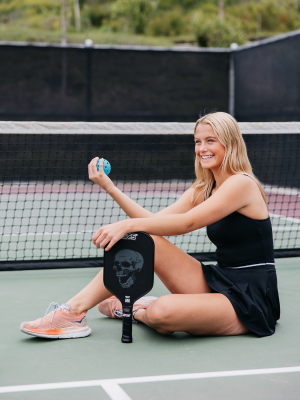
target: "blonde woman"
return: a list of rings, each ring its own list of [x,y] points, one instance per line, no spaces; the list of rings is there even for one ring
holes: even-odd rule
[[[176,203],[155,214],[144,209],[116,188],[111,180],[103,172],[102,161],[100,171],[96,170],[97,157],[89,165],[89,178],[102,187],[120,206],[130,218],[100,228],[93,237],[95,247],[109,249],[128,232],[142,231],[149,233],[155,241],[155,272],[171,293],[157,299],[144,297],[134,305],[134,319],[143,323],[163,334],[170,334],[176,331],[182,331],[195,335],[238,335],[253,332],[260,337],[273,334],[280,312],[274,257],[271,222],[268,214],[265,195],[259,182],[253,174],[244,143],[236,121],[229,114],[219,112],[205,115],[197,121],[194,132],[196,160],[195,167],[197,180],[191,188],[186,191]],[[122,318],[121,303],[107,291],[103,284],[102,270],[90,284],[74,297],[61,306],[55,303],[53,310],[42,319],[21,324],[21,330],[28,334],[50,338],[84,337],[92,331],[86,325],[86,312],[97,304],[100,311],[113,318]],[[217,248],[217,265],[204,265],[185,253],[162,236],[181,235],[207,226],[207,234]]]

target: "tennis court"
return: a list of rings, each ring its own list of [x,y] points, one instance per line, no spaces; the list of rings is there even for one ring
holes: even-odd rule
[[[11,271],[1,272],[0,293],[2,305],[1,314],[2,327],[1,334],[0,396],[4,399],[62,399],[66,398],[113,399],[193,399],[197,398],[214,399],[220,398],[229,399],[298,399],[300,390],[300,360],[299,333],[300,326],[299,309],[300,298],[298,283],[300,279],[299,258],[276,260],[278,276],[282,316],[277,325],[276,334],[270,337],[259,339],[254,335],[231,337],[195,337],[182,333],[174,334],[170,337],[163,336],[142,324],[133,325],[133,343],[129,345],[120,343],[122,321],[108,319],[94,309],[88,313],[88,324],[92,329],[92,335],[84,339],[51,341],[27,336],[18,331],[20,322],[42,316],[50,301],[64,302],[91,280],[97,272],[94,268],[28,271]],[[157,279],[151,295],[161,296],[167,292],[164,287]]]
[[[112,164],[112,178],[119,188],[144,207],[155,212],[174,202],[193,183],[193,124],[25,123],[0,123],[1,155],[0,162],[3,173],[0,202],[0,295],[2,303],[1,318],[3,328],[1,332],[0,397],[7,399],[93,398],[120,400],[133,399],[230,399],[298,399],[300,391],[300,351],[298,335],[300,324],[298,283],[300,278],[300,176],[299,160],[300,140],[300,123],[266,123],[240,124],[254,170],[264,187],[272,222],[281,305],[281,318],[278,322],[275,335],[259,339],[253,334],[233,337],[195,337],[182,333],[164,336],[142,324],[133,325],[133,344],[121,344],[121,321],[108,319],[94,309],[87,314],[88,325],[92,328],[92,335],[82,340],[46,340],[24,335],[19,330],[20,322],[42,316],[51,301],[62,303],[82,289],[97,273],[102,264],[102,253],[91,244],[92,233],[100,226],[126,217],[119,207],[95,185],[88,181],[86,167],[89,160],[98,155],[107,158]],[[214,260],[214,248],[206,237],[205,228],[183,236],[169,238],[177,245],[202,261]],[[161,296],[168,291],[157,278],[150,295]]]

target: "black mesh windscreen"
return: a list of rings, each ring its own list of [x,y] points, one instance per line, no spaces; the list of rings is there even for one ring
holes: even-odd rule
[[[185,52],[163,51],[137,51],[103,50],[92,52],[92,118],[98,118],[102,114],[107,120],[183,121],[196,121],[200,112],[215,109],[227,111],[228,105],[228,52]]]
[[[225,51],[204,52],[192,51],[150,50],[79,48],[72,47],[64,48],[47,46],[43,47],[34,46],[0,45],[0,120],[77,121],[81,120],[92,121],[196,121],[200,112],[216,110],[228,111],[228,75],[229,53]]]
[[[225,50],[181,51],[159,49],[91,48],[26,45],[13,45],[1,44],[0,49],[0,120],[77,121],[81,120],[90,121],[195,121],[200,113],[204,114],[213,110],[228,111],[229,89],[229,62],[230,52]],[[299,76],[300,64],[300,34],[293,34],[280,39],[233,51],[235,73],[234,114],[238,121],[293,121],[300,120],[300,80]]]
[[[0,46],[0,119],[5,120],[70,120],[84,119],[87,111],[87,62],[85,52],[80,49],[63,49],[51,47],[9,46]]]
[[[235,64],[235,116],[238,121],[300,121],[300,34],[283,39],[234,52]]]

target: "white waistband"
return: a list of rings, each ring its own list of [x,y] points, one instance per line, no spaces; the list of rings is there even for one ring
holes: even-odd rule
[[[236,269],[247,268],[257,266],[271,265],[275,266],[275,263],[259,263],[261,264],[256,264],[244,266],[232,267],[224,267],[227,268],[232,269]]]

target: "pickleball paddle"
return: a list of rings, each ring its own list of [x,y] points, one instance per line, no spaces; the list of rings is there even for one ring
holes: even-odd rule
[[[123,322],[122,343],[132,343],[132,312],[134,302],[146,294],[152,289],[154,281],[154,242],[151,236],[143,232],[128,233],[121,239],[108,251],[104,251],[104,284],[107,289],[121,301],[123,309]]]

